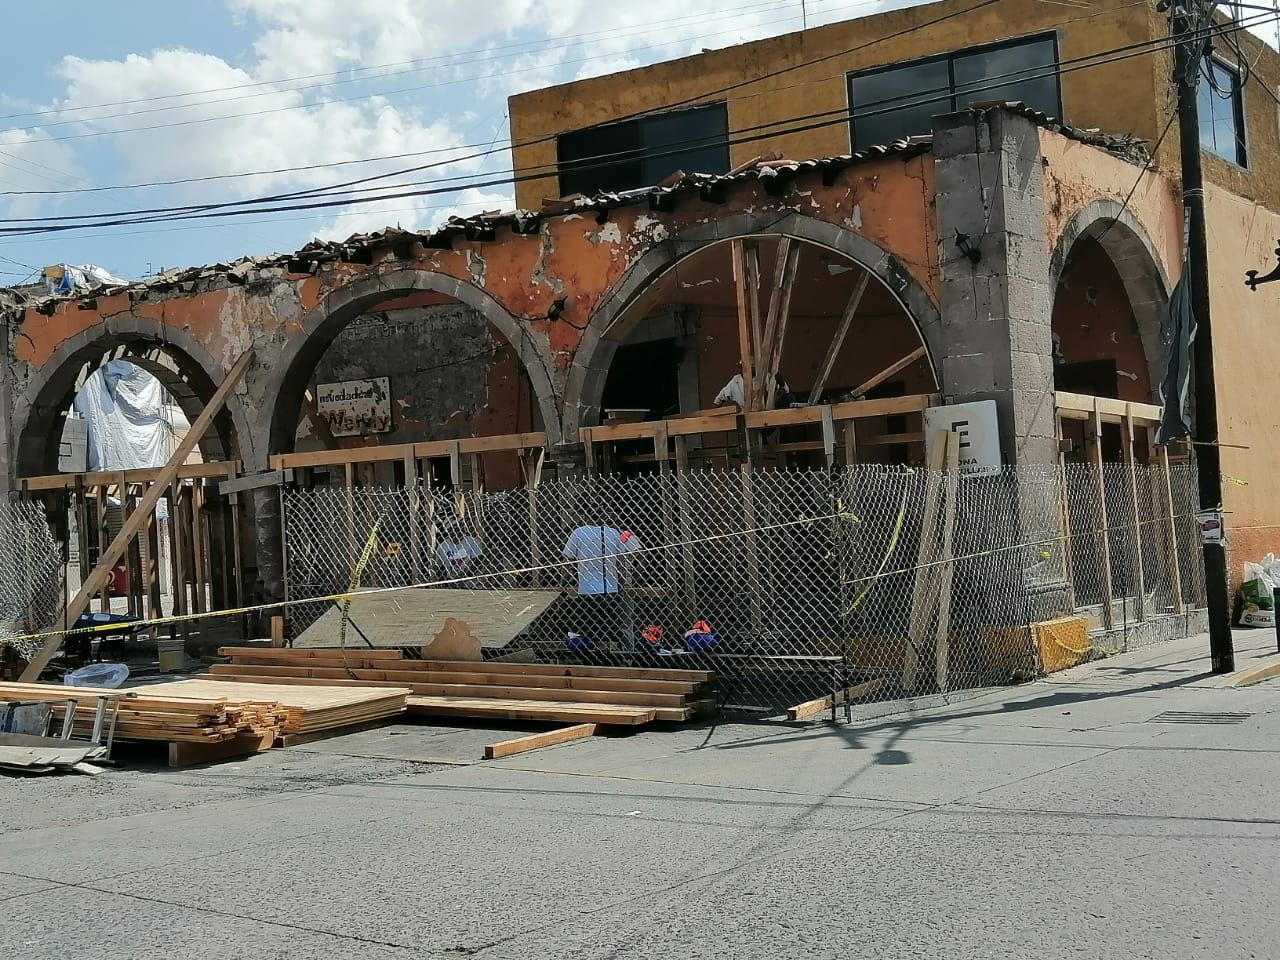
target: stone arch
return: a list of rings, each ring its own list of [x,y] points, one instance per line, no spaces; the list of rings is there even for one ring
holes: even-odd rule
[[[486,292],[473,285],[447,275],[420,269],[407,268],[379,274],[365,274],[333,291],[303,319],[301,331],[292,335],[284,346],[266,393],[270,400],[266,410],[268,453],[275,454],[292,450],[304,390],[313,370],[338,334],[355,317],[382,302],[414,293],[432,292],[442,294],[478,311],[516,350],[533,390],[550,444],[559,442],[560,422],[554,385],[554,365],[548,346],[532,334],[527,325],[505,309]]]
[[[1108,197],[1096,199],[1077,211],[1064,226],[1057,240],[1050,261],[1050,285],[1056,296],[1059,284],[1071,261],[1072,250],[1080,239],[1092,239],[1106,252],[1119,274],[1132,309],[1146,358],[1153,390],[1161,382],[1162,352],[1160,345],[1160,313],[1168,302],[1170,286],[1165,266],[1145,226],[1120,200]]]
[[[66,340],[32,376],[13,410],[13,431],[17,444],[11,467],[17,477],[55,472],[62,420],[73,396],[78,375],[87,362],[100,362],[111,352],[123,348],[120,356],[155,374],[193,423],[228,370],[185,330],[150,318],[129,317],[126,329],[108,319]],[[255,461],[254,437],[245,408],[234,391],[214,423],[214,430],[201,439],[200,449],[207,460],[239,459],[249,464]],[[159,361],[157,353],[168,355],[179,368],[177,373]]]
[[[942,325],[938,307],[899,258],[864,236],[833,223],[792,212],[782,215],[743,213],[695,227],[658,243],[636,260],[600,301],[587,324],[570,369],[564,406],[563,427],[565,438],[575,438],[579,427],[596,424],[606,376],[618,345],[602,335],[643,290],[679,262],[704,249],[730,239],[751,236],[788,236],[843,254],[880,280],[912,320],[926,349],[936,383],[939,374],[933,357],[942,355]]]

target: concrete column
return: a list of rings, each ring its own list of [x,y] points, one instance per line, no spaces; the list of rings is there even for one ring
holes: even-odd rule
[[[1000,109],[984,112],[968,111],[934,118],[933,125],[944,353],[939,362],[942,390],[949,403],[993,398],[999,407],[1003,455],[1006,463],[1056,464],[1051,323],[1053,295],[1045,231],[1044,180],[1039,127],[1023,117]],[[957,245],[957,231],[976,246],[982,257],[974,264]]]
[[[942,391],[947,403],[992,399],[998,406],[1003,460],[1020,468],[1010,479],[1017,513],[985,522],[1009,522],[1008,543],[1027,545],[992,567],[993,582],[986,614],[989,622],[1015,624],[1047,619],[1067,612],[1068,597],[1060,560],[1061,541],[1044,542],[1062,535],[1052,476],[1057,463],[1051,323],[1054,292],[1045,232],[1044,176],[1039,127],[1020,115],[999,109],[983,112],[969,111],[933,118],[943,349],[939,364]],[[960,240],[974,245],[980,254],[976,262],[963,253]]]

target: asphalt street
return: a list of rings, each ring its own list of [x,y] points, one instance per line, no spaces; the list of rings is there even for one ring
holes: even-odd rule
[[[476,762],[481,746],[502,732],[404,724],[203,768],[173,771],[142,761],[95,778],[0,779],[0,955],[21,958],[484,958],[912,958],[1269,958],[1280,956],[1280,922],[1275,917],[1280,875],[1280,680],[1234,690],[1207,674],[1207,640],[1198,638],[1094,663],[1037,683],[907,714],[838,725],[719,724],[592,738],[494,762]],[[1241,647],[1260,657],[1275,639],[1243,633]]]

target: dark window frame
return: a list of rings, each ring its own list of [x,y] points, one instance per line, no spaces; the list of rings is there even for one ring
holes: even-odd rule
[[[1243,169],[1248,169],[1249,151],[1249,141],[1245,117],[1242,73],[1239,66],[1211,54],[1202,66],[1198,82],[1203,85],[1210,100],[1230,104],[1234,131],[1234,156],[1226,156],[1213,146],[1200,138],[1201,150]],[[1206,68],[1219,68],[1232,77],[1232,95],[1229,99],[1221,97],[1211,87],[1209,78],[1203,74]]]
[[[1055,119],[1063,120],[1060,48],[1060,30],[1051,30],[916,58],[900,62],[851,71],[846,74],[846,94],[849,111],[849,139],[851,151],[857,150],[856,113],[858,108],[854,96],[854,80],[890,71],[940,62],[947,62],[949,99],[936,101],[939,106],[948,106],[946,110],[938,110],[936,115],[958,111],[955,72],[955,60],[959,57],[968,57],[996,52],[1005,49],[1048,41],[1052,44],[1054,73],[1053,78],[1058,115]],[[1020,82],[1010,79],[1008,83]]]
[[[579,191],[570,188],[566,183],[566,174],[573,175],[581,169],[573,165],[578,164],[596,168],[583,173],[604,172],[611,165],[622,166],[629,163],[636,164],[642,171],[646,163],[655,157],[676,156],[682,153],[721,148],[724,153],[724,171],[698,171],[703,172],[724,172],[731,168],[730,148],[731,132],[729,125],[727,100],[718,100],[645,115],[600,123],[558,132],[556,136],[556,175],[561,195],[566,196]],[[723,140],[718,142],[709,138],[705,143],[683,149],[662,150],[652,154],[646,153],[644,124],[649,120],[668,119],[679,114],[688,114],[718,109],[725,131]],[[565,158],[563,146],[565,138],[602,131],[619,131],[628,126],[635,127],[634,150],[617,154],[615,161]],[[615,191],[644,188],[653,184],[638,183],[630,187],[596,188]]]

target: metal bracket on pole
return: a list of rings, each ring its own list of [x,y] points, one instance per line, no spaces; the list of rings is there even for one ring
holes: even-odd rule
[[[1280,245],[1278,245],[1275,251],[1275,255],[1277,259],[1277,264],[1270,272],[1263,276],[1259,276],[1257,270],[1247,270],[1245,283],[1252,291],[1256,292],[1258,286],[1280,280]]]

